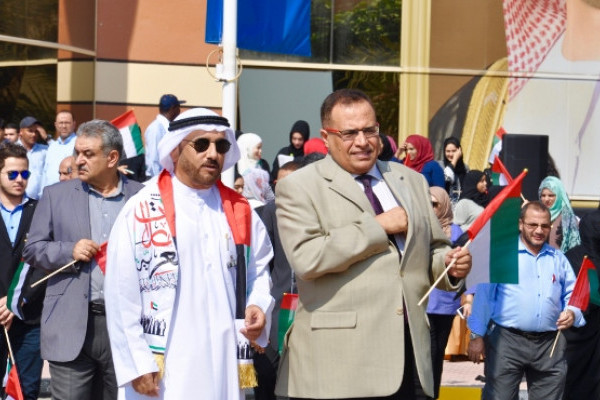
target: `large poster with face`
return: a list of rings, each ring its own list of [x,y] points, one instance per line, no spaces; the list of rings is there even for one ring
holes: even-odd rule
[[[567,191],[572,196],[597,196],[600,192],[600,179],[597,172],[598,164],[597,152],[600,148],[600,106],[598,100],[600,92],[600,0],[504,0],[504,8],[509,72],[526,73],[527,78],[510,78],[508,90],[509,101],[507,105],[503,126],[508,133],[549,134],[549,151],[555,163]]]
[[[509,133],[549,135],[549,154],[552,158],[568,193],[572,198],[597,199],[600,194],[600,179],[597,173],[597,153],[600,148],[600,0],[488,0],[479,4],[488,28],[480,34],[489,36],[485,39],[464,39],[465,44],[472,40],[479,40],[481,55],[465,57],[466,62],[476,60],[467,65],[435,65],[436,60],[442,60],[432,38],[432,67],[478,68],[484,62],[489,69],[498,59],[506,57],[507,85],[503,101],[498,103],[502,108],[497,125]],[[430,136],[434,143],[448,136],[461,136],[470,110],[483,108],[482,102],[489,101],[493,93],[475,96],[477,84],[483,77],[475,75],[463,77],[465,81],[443,105],[434,107],[430,124]],[[494,41],[498,36],[498,30],[490,28],[497,25],[502,20],[505,48]],[[443,0],[440,4],[432,3],[434,17],[437,8],[444,5]],[[432,29],[435,35],[436,21],[432,20]],[[490,132],[476,132],[476,135],[488,135]],[[437,98],[432,92],[433,102]]]

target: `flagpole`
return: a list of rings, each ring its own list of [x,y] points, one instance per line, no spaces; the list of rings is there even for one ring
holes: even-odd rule
[[[237,124],[237,79],[236,75],[237,71],[237,0],[223,0],[223,26],[221,46],[223,50],[222,59],[222,75],[218,77],[223,84],[222,93],[222,114],[229,122],[231,127],[235,132]],[[234,177],[234,172],[233,167],[222,172],[221,179],[224,184],[229,187],[233,187]]]
[[[7,328],[5,327],[7,326],[2,326],[4,327],[4,331],[7,343],[7,348],[8,346],[10,360],[12,365],[15,366],[14,355],[12,350],[12,346],[11,346]]]
[[[78,260],[74,260],[61,267],[55,271],[47,275],[39,280],[35,282],[31,285],[31,288],[34,288],[36,286],[61,272],[75,264]]]
[[[422,304],[427,298],[431,293],[433,290],[440,282],[448,272],[454,265],[456,262],[457,258],[453,258],[450,264],[445,269],[443,274],[440,274],[440,275],[429,289],[421,299],[418,303],[418,306],[421,306]],[[468,248],[469,244],[471,243],[471,239],[469,239],[462,248],[464,249]]]
[[[557,334],[552,347],[550,355],[550,358],[554,357],[553,356],[554,351],[560,336],[561,332],[560,328],[557,332]]]

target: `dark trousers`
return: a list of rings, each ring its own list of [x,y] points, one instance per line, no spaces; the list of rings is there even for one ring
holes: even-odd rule
[[[484,368],[486,381],[482,394],[482,400],[512,400],[518,398],[519,385],[523,376],[527,378],[528,400],[560,400],[563,396],[567,370],[566,360],[564,355],[566,344],[564,335],[560,336],[552,359],[549,355],[556,336],[555,332],[536,338],[526,337],[512,332],[508,329],[495,325],[490,330],[485,339],[486,357]]]
[[[254,395],[256,400],[276,400],[275,389],[279,359],[278,352],[268,345],[264,354],[260,354],[256,353],[253,358],[254,365],[257,375],[258,386],[254,388]]]
[[[26,400],[34,400],[38,398],[40,387],[43,364],[40,354],[40,329],[39,325],[29,325],[14,317],[12,324],[9,330],[9,336],[20,382],[23,393]],[[4,376],[6,368],[6,360],[8,356],[8,350],[4,333],[5,332],[1,332],[2,337],[0,349],[0,376]]]
[[[430,322],[431,350],[432,366],[434,385],[434,399],[438,399],[439,395],[445,350],[452,327],[455,315],[427,314]]]
[[[430,399],[423,391],[419,379],[413,350],[411,337],[409,328],[407,323],[405,323],[405,359],[404,374],[402,379],[402,383],[398,391],[390,396],[364,398],[370,400],[425,400]],[[348,400],[360,400],[360,398],[353,398]],[[290,398],[290,400],[302,400],[295,398]],[[346,399],[337,399],[340,400],[344,400]]]
[[[73,361],[65,362],[50,361],[51,386],[52,398],[56,400],[86,400],[90,399],[117,400],[117,387],[106,323],[106,316],[89,313],[86,336],[83,347],[80,353]]]

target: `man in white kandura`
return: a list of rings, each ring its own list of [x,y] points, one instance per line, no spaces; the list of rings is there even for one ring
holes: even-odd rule
[[[246,293],[245,327],[240,330],[246,337],[262,346],[267,344],[269,318],[274,301],[270,295],[270,282],[268,265],[273,253],[264,225],[240,195],[223,185],[219,179],[222,170],[232,167],[240,156],[234,134],[226,119],[207,109],[197,108],[182,113],[170,125],[169,131],[159,144],[159,158],[164,171],[126,204],[116,221],[109,240],[106,271],[105,291],[107,319],[120,399],[145,399],[149,396],[164,399],[234,399],[244,398],[238,382],[235,320],[236,298],[236,271],[241,263],[247,264]],[[245,221],[250,236],[249,245],[242,249],[236,236],[237,227]],[[240,214],[240,210],[247,212],[245,220]]]

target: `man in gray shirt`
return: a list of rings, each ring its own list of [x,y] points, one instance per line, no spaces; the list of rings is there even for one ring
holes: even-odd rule
[[[102,265],[97,265],[96,256],[106,249],[101,245],[106,242],[117,214],[128,199],[143,186],[139,183],[129,180],[118,173],[117,167],[123,151],[122,139],[118,129],[106,121],[94,120],[83,124],[78,128],[74,151],[79,179],[73,179],[45,188],[32,222],[27,245],[23,253],[25,260],[36,268],[53,271],[74,260],[74,267],[52,277],[48,281],[41,322],[41,355],[50,363],[52,399],[117,399],[117,388],[105,321],[103,289],[104,278]]]

